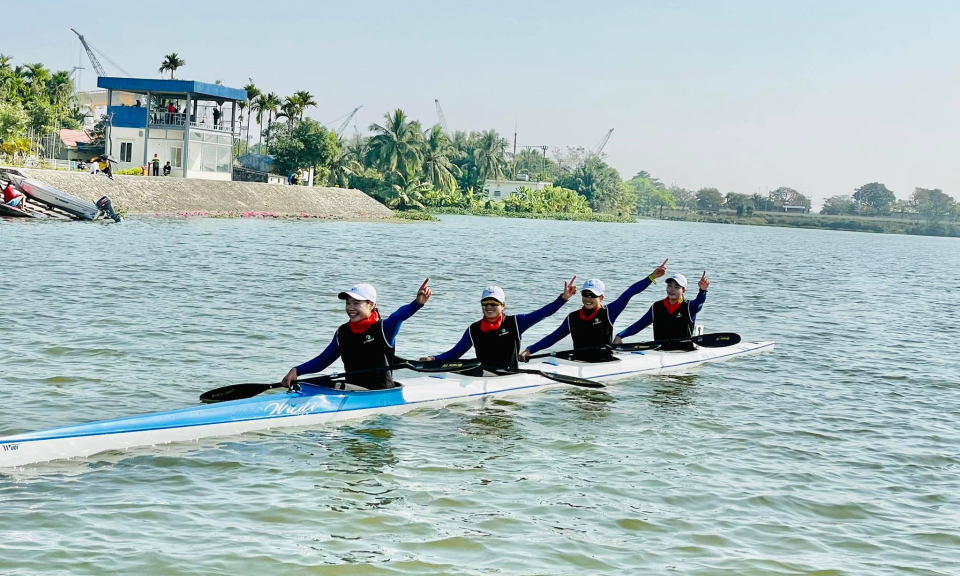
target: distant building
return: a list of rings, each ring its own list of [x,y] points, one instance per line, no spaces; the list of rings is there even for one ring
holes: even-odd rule
[[[789,213],[805,213],[809,212],[809,208],[805,206],[795,205],[784,205],[778,207],[778,211]]]
[[[82,130],[61,129],[58,134],[60,141],[56,151],[56,158],[61,160],[78,161],[87,161],[93,156],[103,153],[103,146],[93,146],[89,135]]]
[[[120,170],[146,165],[156,154],[162,165],[169,161],[173,169],[170,175],[177,177],[222,180],[232,180],[234,138],[240,134],[237,119],[237,102],[247,101],[246,90],[195,81],[107,77],[99,77],[97,86],[107,90],[106,152],[117,160]]]
[[[499,181],[493,180],[485,180],[483,189],[489,198],[496,200],[518,193],[522,186],[531,190],[540,190],[549,186],[553,186],[551,182],[533,182],[526,180],[521,180],[503,180]]]

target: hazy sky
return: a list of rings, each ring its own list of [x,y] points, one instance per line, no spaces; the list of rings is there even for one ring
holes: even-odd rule
[[[849,192],[866,182],[881,181],[905,199],[915,186],[936,187],[960,197],[960,61],[960,2],[714,0],[495,2],[360,1],[184,2],[98,2],[87,6],[74,2],[1,0],[0,13],[8,24],[0,40],[0,53],[12,54],[17,64],[39,61],[54,69],[68,69],[82,61],[85,88],[93,88],[93,74],[71,26],[134,76],[156,77],[163,55],[176,50],[188,63],[177,76],[241,87],[251,77],[260,88],[286,95],[303,88],[313,93],[320,105],[307,113],[326,123],[362,104],[356,123],[361,130],[398,106],[427,126],[436,122],[434,99],[439,98],[451,129],[496,129],[511,140],[516,121],[520,144],[594,147],[610,127],[616,129],[604,152],[626,180],[642,168],[667,182],[693,189],[706,186],[748,194],[787,185],[819,199]],[[120,74],[104,60],[108,74]]]

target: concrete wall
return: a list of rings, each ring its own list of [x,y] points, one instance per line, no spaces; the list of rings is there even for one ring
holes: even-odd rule
[[[114,206],[125,210],[130,214],[174,213],[179,211],[236,212],[253,211],[286,214],[310,213],[345,218],[377,218],[392,217],[392,211],[358,190],[333,188],[279,185],[273,184],[139,176],[116,176],[113,181],[101,175],[96,176],[85,173],[15,168],[23,176],[36,180],[82,199],[94,202],[104,195],[110,196]]]

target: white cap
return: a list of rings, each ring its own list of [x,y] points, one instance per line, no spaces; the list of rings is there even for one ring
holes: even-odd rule
[[[590,279],[583,283],[582,291],[588,291],[592,292],[596,296],[603,296],[605,289],[605,285],[601,280],[597,279]]]
[[[498,286],[488,286],[483,290],[481,298],[481,302],[488,299],[495,299],[501,303],[501,304],[505,303],[505,295],[503,290]]]
[[[687,287],[687,281],[684,275],[680,274],[675,274],[665,279],[668,281],[673,280],[683,288],[686,289]]]
[[[377,294],[376,290],[372,285],[365,283],[361,283],[352,287],[347,291],[339,293],[338,298],[345,301],[348,297],[358,300],[369,301],[376,304],[377,298]]]

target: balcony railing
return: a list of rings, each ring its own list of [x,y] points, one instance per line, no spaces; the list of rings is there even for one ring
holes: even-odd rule
[[[151,126],[161,126],[183,128],[186,122],[186,113],[153,112],[149,117]],[[223,132],[232,134],[236,134],[234,127],[230,121],[221,118],[219,124],[214,124],[212,120],[190,121],[190,127],[199,129]],[[240,127],[238,122],[237,127]]]

